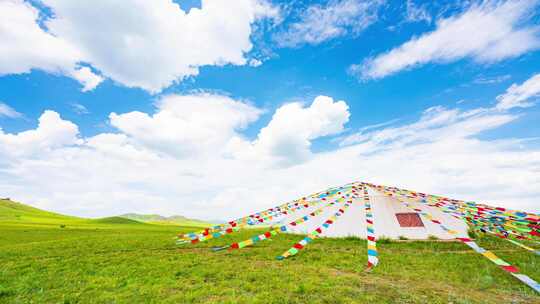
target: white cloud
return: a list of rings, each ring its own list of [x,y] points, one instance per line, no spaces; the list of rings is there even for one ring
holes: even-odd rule
[[[39,119],[39,123],[37,129],[22,132],[15,134],[6,134],[0,128],[0,153],[8,155],[24,155],[37,156],[34,154],[69,145],[73,145],[80,143],[78,127],[74,124],[61,118],[59,114],[53,111],[45,111]]]
[[[45,31],[38,25],[39,11],[29,4],[22,1],[13,0],[0,1],[0,39],[2,43],[0,47],[0,75],[27,73],[34,69],[41,69],[50,73],[61,74],[74,78],[84,85],[84,91],[92,89],[102,80],[86,68],[79,68],[78,63],[82,58],[81,51],[68,42]]]
[[[399,126],[384,126],[364,129],[362,134],[344,146],[324,152],[313,152],[305,159],[297,158],[296,149],[303,151],[314,138],[341,133],[348,118],[347,104],[320,96],[310,105],[286,104],[276,111],[271,120],[254,141],[242,140],[247,147],[258,153],[251,159],[229,154],[231,142],[242,135],[237,131],[259,117],[260,110],[242,102],[227,97],[207,94],[192,96],[169,96],[160,101],[154,114],[116,114],[118,134],[106,133],[81,139],[76,125],[61,119],[58,114],[48,111],[43,114],[36,129],[16,134],[0,133],[0,193],[42,208],[84,216],[102,216],[131,212],[172,214],[176,213],[203,218],[230,218],[266,208],[301,196],[355,180],[365,180],[459,198],[484,202],[494,205],[539,212],[537,199],[540,194],[540,150],[523,139],[488,140],[480,138],[482,133],[515,121],[519,116],[491,108],[465,111],[436,107],[426,110],[417,122]],[[267,162],[262,166],[267,153],[278,153],[294,149],[288,157],[296,158],[295,166],[283,166]],[[174,153],[181,146],[196,147],[199,151],[191,154]],[[180,111],[185,105],[190,111]],[[205,146],[206,139],[213,143]],[[292,149],[284,143],[290,142]]]
[[[170,0],[150,1],[133,1],[120,3],[105,1],[79,2],[54,0],[45,0],[57,16],[46,23],[50,31],[77,46],[85,56],[86,60],[104,75],[129,87],[139,87],[155,93],[177,81],[180,81],[186,77],[198,74],[198,67],[206,65],[223,65],[227,64],[242,65],[246,64],[245,53],[251,50],[252,46],[250,39],[251,25],[258,19],[276,14],[276,10],[263,2],[256,0],[240,0],[236,1],[218,0],[203,0],[200,9],[194,7],[187,13]],[[106,32],[107,36],[99,34]]]
[[[38,10],[23,1],[2,1],[0,4],[0,37],[3,42],[0,48],[0,71],[2,74],[15,73],[24,73],[28,72],[33,68],[40,68],[50,72],[65,72],[72,69],[81,56],[78,50],[67,42],[52,35],[42,30],[37,23],[39,15]]]
[[[111,113],[109,122],[120,131],[129,136],[132,141],[158,151],[175,155],[186,155],[203,153],[216,153],[222,146],[226,145],[229,139],[236,135],[236,131],[244,128],[259,117],[261,110],[242,102],[234,100],[225,96],[204,93],[199,95],[187,95],[183,96],[175,95],[167,96],[158,101],[156,114],[150,115],[138,111],[122,114]]]
[[[12,108],[8,105],[4,103],[0,102],[0,117],[4,116],[10,118],[18,118],[22,116],[23,115]]]
[[[261,66],[263,62],[260,60],[255,58],[251,58],[249,61],[249,66],[256,67]]]
[[[497,108],[501,110],[506,110],[517,107],[528,107],[534,105],[533,99],[540,96],[540,74],[536,74],[521,84],[522,85],[514,84],[508,88],[505,93],[498,96],[497,99],[498,103]]]
[[[426,7],[426,5],[416,5],[413,0],[407,0],[406,5],[405,20],[408,22],[419,22],[423,21],[431,24],[432,18]]]
[[[129,87],[138,87],[155,93],[177,81],[198,74],[199,66],[232,64],[241,66],[247,63],[246,54],[253,48],[250,39],[252,24],[263,18],[278,18],[280,11],[263,0],[203,0],[200,8],[193,8],[187,13],[171,0],[113,2],[109,1],[75,2],[67,0],[42,0],[43,4],[51,9],[53,16],[46,20],[43,28],[38,25],[39,11],[24,1],[11,0],[0,2],[0,38],[3,42],[0,48],[0,74],[28,73],[31,69],[40,69],[51,73],[62,74],[77,80],[84,86],[83,91],[93,90],[106,77]],[[90,68],[77,66],[84,62],[100,72],[102,76],[94,74]]]
[[[510,79],[511,77],[511,75],[507,74],[503,75],[502,75],[490,77],[485,77],[481,76],[473,80],[473,83],[478,84],[494,84],[503,82]]]
[[[429,142],[457,139],[464,139],[482,132],[487,131],[508,123],[516,119],[518,117],[504,113],[495,113],[493,109],[485,109],[481,108],[463,112],[456,109],[449,109],[439,106],[428,109],[424,111],[420,119],[414,123],[399,127],[388,127],[381,130],[370,132],[353,134],[343,139],[340,146],[346,146],[354,144],[361,144],[365,148],[365,152],[375,153],[385,149],[397,149],[405,147],[409,145],[421,144]]]
[[[277,109],[271,120],[266,127],[262,128],[256,140],[250,143],[240,140],[231,143],[231,148],[236,156],[243,158],[262,159],[271,163],[286,166],[304,161],[311,157],[311,141],[317,138],[340,133],[349,119],[348,105],[343,101],[334,101],[331,97],[323,96],[317,96],[309,107],[304,107],[299,103],[292,103],[286,104]]]
[[[82,91],[85,92],[90,91],[94,89],[104,80],[101,76],[94,74],[90,68],[86,67],[82,67],[72,72],[72,77],[80,82],[83,86],[83,87]]]
[[[331,0],[324,6],[317,4],[311,5],[301,13],[297,22],[289,24],[285,30],[274,35],[274,40],[282,47],[296,47],[305,44],[317,45],[325,41],[350,34],[356,35],[373,23],[378,19],[378,10],[383,1]]]
[[[387,52],[365,60],[361,65],[352,65],[349,71],[363,79],[377,79],[408,69],[429,63],[446,63],[466,58],[470,58],[480,63],[491,63],[518,56],[540,47],[539,27],[535,25],[528,26],[524,25],[529,18],[531,11],[535,9],[538,2],[534,0],[524,0],[522,1],[488,1],[480,5],[474,5],[460,15],[438,20],[436,30],[418,37],[413,38],[402,45]]]
[[[77,114],[81,115],[85,114],[89,114],[90,113],[88,109],[83,105],[79,103],[71,103],[70,105],[73,111]]]

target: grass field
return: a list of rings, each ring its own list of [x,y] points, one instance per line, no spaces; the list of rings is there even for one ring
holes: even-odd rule
[[[362,271],[366,262],[365,241],[354,238],[317,240],[298,255],[285,261],[278,261],[274,258],[301,237],[293,235],[282,235],[249,248],[237,251],[212,252],[211,247],[222,245],[248,237],[257,231],[250,230],[202,244],[175,246],[174,235],[180,231],[188,232],[194,228],[146,224],[124,219],[112,218],[92,220],[63,216],[0,201],[0,303],[451,303],[540,303],[540,297],[527,287],[461,243],[423,242],[386,242],[379,244],[381,263],[372,273]],[[479,243],[515,265],[534,279],[540,280],[540,257],[500,240],[486,237],[479,239]]]

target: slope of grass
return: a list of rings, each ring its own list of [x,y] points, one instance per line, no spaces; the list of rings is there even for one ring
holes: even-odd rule
[[[38,209],[30,206],[9,200],[4,199],[0,199],[0,221],[7,222],[22,222],[20,223],[39,222],[44,223],[48,222],[55,223],[59,221],[65,220],[70,221],[77,220],[81,220],[83,219],[63,215]]]
[[[4,199],[0,201],[0,222],[5,225],[9,224],[17,226],[23,226],[31,228],[35,228],[38,226],[53,226],[63,228],[77,227],[79,229],[94,229],[98,227],[102,229],[107,228],[118,228],[118,225],[147,225],[141,222],[121,217],[109,217],[94,219],[90,219],[64,215],[35,208],[24,204]]]
[[[365,273],[366,253],[365,241],[354,238],[317,240],[296,256],[283,262],[274,258],[302,237],[295,235],[282,235],[243,250],[213,252],[210,248],[246,238],[260,231],[249,230],[201,244],[175,246],[173,236],[180,231],[186,232],[195,229],[191,227],[178,228],[164,225],[113,223],[94,221],[72,221],[66,228],[59,228],[62,219],[54,223],[49,221],[25,223],[0,221],[0,303],[257,303],[540,303],[540,297],[529,288],[462,244],[435,242],[384,242],[379,245],[381,263],[372,273]],[[493,250],[500,257],[509,261],[536,280],[540,280],[540,258],[509,243],[487,237],[479,240],[480,245]]]

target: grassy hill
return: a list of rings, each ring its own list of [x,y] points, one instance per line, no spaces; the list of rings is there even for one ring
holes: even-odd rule
[[[145,223],[139,221],[133,220],[127,218],[116,216],[114,217],[107,217],[94,220],[95,223],[104,224],[112,224],[131,225],[144,225]]]
[[[166,217],[158,215],[144,215],[132,213],[118,216],[94,219],[90,219],[64,215],[52,212],[46,211],[6,199],[0,199],[0,222],[25,225],[36,225],[91,226],[96,224],[121,225],[137,225],[152,224],[196,227],[205,227],[213,225],[196,219],[191,219],[181,216],[176,216]]]
[[[4,224],[17,225],[29,227],[40,226],[56,226],[62,228],[87,228],[94,229],[97,225],[101,228],[112,228],[121,225],[130,225],[137,227],[146,225],[145,223],[121,217],[109,217],[94,219],[82,218],[73,216],[69,216],[43,210],[20,203],[5,199],[0,199],[0,223]]]
[[[119,217],[94,220],[69,217],[10,202],[2,202],[0,212],[0,303],[451,303],[540,303],[540,297],[527,287],[461,243],[447,242],[383,242],[379,243],[380,265],[370,273],[363,272],[366,261],[366,242],[356,238],[316,240],[298,255],[285,261],[278,261],[274,258],[302,237],[297,235],[281,235],[243,250],[213,252],[211,248],[247,238],[262,231],[248,230],[200,244],[176,246],[173,237],[179,232],[187,232],[200,228],[146,224]],[[480,245],[492,250],[502,258],[509,261],[534,279],[540,281],[540,258],[507,242],[489,237],[478,239]]]
[[[129,213],[118,216],[120,217],[136,221],[148,223],[170,225],[188,226],[197,227],[207,227],[212,225],[210,223],[195,219],[191,219],[183,216],[177,215],[172,216],[168,217],[155,214],[143,214]]]
[[[68,222],[77,221],[84,221],[84,219],[75,217],[68,216],[46,211],[6,199],[0,199],[0,221],[4,222],[35,223],[56,223],[64,221]]]

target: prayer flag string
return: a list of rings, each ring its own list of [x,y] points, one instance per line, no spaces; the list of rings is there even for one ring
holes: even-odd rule
[[[289,249],[279,256],[277,258],[278,260],[282,260],[291,256],[296,255],[299,251],[303,249],[316,238],[319,236],[342,216],[352,203],[352,200],[349,200],[333,215],[329,218],[319,227],[310,233],[304,238],[294,245]]]
[[[290,227],[295,227],[306,222],[311,219],[318,216],[326,209],[334,205],[334,204],[343,202],[350,195],[348,194],[340,197],[324,206],[302,217],[296,219],[289,223],[272,229],[262,234],[257,235],[246,240],[240,242],[234,243],[228,246],[221,247],[216,250],[217,251],[229,248],[230,249],[241,249],[255,244],[259,242],[270,238],[280,233],[290,230]]]
[[[239,231],[242,228],[248,225],[254,225],[246,220],[255,216],[251,215],[228,223],[216,226],[198,232],[185,234],[179,236],[176,244],[181,244],[190,243],[194,244],[216,238]],[[325,192],[320,192],[309,196],[310,198],[317,197],[319,200],[312,202],[305,202],[306,198],[302,198],[303,203],[295,201],[270,209],[280,209],[280,216],[290,214],[302,209],[305,209],[318,204],[325,202],[329,199],[337,195],[341,195],[344,192],[349,190],[352,186],[347,185],[342,187],[331,188]],[[257,225],[278,218],[276,217],[268,216],[257,219]]]
[[[367,253],[368,257],[367,270],[370,270],[377,265],[379,261],[378,257],[378,253],[376,245],[376,238],[374,226],[374,219],[370,201],[367,187],[363,187],[363,192],[364,206],[366,226],[367,246]]]

